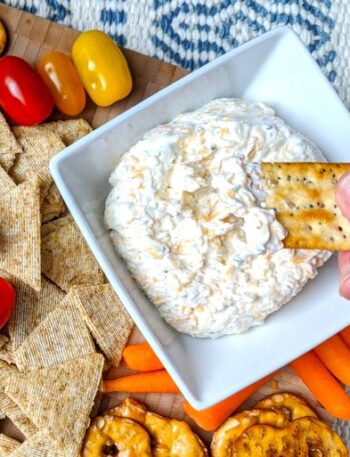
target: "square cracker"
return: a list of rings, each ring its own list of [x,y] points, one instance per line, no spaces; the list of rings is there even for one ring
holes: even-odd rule
[[[13,348],[12,342],[8,342],[4,347],[0,349],[0,361],[8,363],[10,365],[15,365],[14,353]]]
[[[0,433],[0,456],[2,457],[6,457],[13,453],[17,447],[21,445],[21,443],[17,440],[6,435],[2,433]]]
[[[103,285],[75,287],[71,290],[72,297],[80,311],[82,316],[98,345],[109,361],[118,367],[122,356],[122,352],[127,342],[133,327],[133,322],[111,286],[108,284]]]
[[[79,139],[92,131],[92,128],[89,124],[85,119],[69,119],[71,120],[57,121],[43,124],[38,128],[47,128],[52,130],[55,134],[59,136],[63,143],[67,146],[73,143]]]
[[[0,418],[3,419],[7,417],[11,420],[18,429],[22,432],[25,437],[29,437],[36,433],[37,433],[37,428],[26,415],[22,411],[4,392],[0,391]]]
[[[0,334],[0,350],[4,348],[6,346],[9,341],[9,339],[6,335]]]
[[[65,205],[56,185],[53,181],[48,190],[48,191],[43,200],[41,206],[42,222],[44,223],[49,221],[55,218],[60,216],[66,210]]]
[[[16,185],[12,179],[1,165],[0,166],[0,197],[5,194],[12,190],[16,187]]]
[[[11,365],[5,361],[1,360],[0,361],[0,390],[4,388],[6,384],[7,380],[8,377],[12,374],[16,373],[17,371],[17,369],[12,365]]]
[[[62,451],[65,457],[76,457],[79,452],[85,433],[90,421],[89,416],[101,380],[104,361],[103,355],[93,354],[85,357],[73,360],[57,366],[16,374],[9,377],[5,392],[46,436],[55,443],[58,450]]]
[[[33,179],[18,186],[0,198],[0,268],[32,287],[36,290],[40,290],[41,282],[40,241],[41,216],[40,213],[40,191],[38,179]]]
[[[11,175],[17,184],[24,182],[30,177],[37,174],[41,180],[42,198],[44,198],[52,182],[52,178],[49,171],[49,161],[59,152],[66,147],[62,140],[50,129],[45,130],[39,126],[33,127],[27,127],[17,126],[12,129],[24,152],[18,156],[10,172]]]
[[[16,448],[11,454],[11,457],[65,457],[63,453],[58,451],[53,443],[41,432],[37,432],[18,446]]]
[[[11,344],[14,351],[22,344],[29,335],[49,313],[55,308],[57,304],[61,302],[64,297],[64,292],[53,283],[42,277],[41,282],[41,291],[36,291],[22,282],[18,281],[14,282],[16,289],[16,305],[9,322],[9,333],[11,340]]]
[[[32,370],[40,368],[47,368],[51,366],[61,364],[66,361],[92,354],[96,352],[94,344],[89,332],[82,319],[70,296],[68,294],[61,303],[51,312],[45,318],[28,337],[15,353],[16,364],[19,370]]]
[[[350,250],[350,223],[343,215],[341,211],[337,206],[335,198],[335,186],[337,182],[344,173],[350,170],[350,164],[310,163],[261,163],[262,171],[267,186],[266,207],[275,209],[277,218],[289,233],[283,242],[286,248],[316,249],[341,251],[342,250]]]
[[[6,121],[5,117],[0,112],[0,166],[2,166],[5,171],[9,171],[13,164],[15,160],[16,155],[22,153],[22,149],[15,137]]]
[[[43,227],[42,231],[50,232],[42,237],[42,271],[44,275],[56,284],[63,290],[67,292],[74,285],[89,284],[100,284],[104,282],[104,276],[89,248],[72,218],[68,216],[57,221],[49,222],[46,228]]]

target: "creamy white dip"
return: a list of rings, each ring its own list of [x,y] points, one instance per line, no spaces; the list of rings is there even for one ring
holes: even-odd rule
[[[259,165],[251,162],[271,161],[306,161],[323,160],[321,153],[310,141],[287,125],[266,105],[252,103],[238,99],[217,99],[196,111],[179,115],[171,122],[151,130],[121,158],[110,179],[113,188],[106,202],[105,220],[117,252],[124,258],[130,271],[167,322],[177,330],[198,337],[218,337],[226,334],[241,333],[258,324],[297,294],[309,279],[314,277],[328,254],[324,252],[281,249],[285,231],[276,219],[274,211],[263,209],[264,192]]]

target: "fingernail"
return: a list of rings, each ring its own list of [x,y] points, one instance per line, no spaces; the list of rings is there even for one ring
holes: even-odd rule
[[[350,297],[350,274],[348,274],[341,279],[339,287],[339,294],[343,297],[347,299],[349,299]]]
[[[345,217],[350,218],[350,173],[348,172],[341,177],[336,186],[336,202]]]

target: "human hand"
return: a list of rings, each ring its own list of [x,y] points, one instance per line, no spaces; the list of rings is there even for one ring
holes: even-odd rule
[[[336,191],[336,201],[338,206],[341,210],[345,217],[350,220],[350,172],[344,174],[337,184]],[[344,298],[350,299],[350,251],[348,252],[340,252],[338,256],[338,261],[340,276],[340,281],[339,292]]]

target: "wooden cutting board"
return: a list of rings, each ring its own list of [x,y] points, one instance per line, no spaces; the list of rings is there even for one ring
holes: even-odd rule
[[[54,49],[69,53],[73,43],[79,34],[79,32],[63,26],[4,5],[0,5],[0,17],[7,27],[10,38],[8,53],[22,57],[32,65],[40,56]],[[125,49],[124,51],[133,75],[134,87],[130,96],[108,108],[98,108],[90,100],[80,117],[84,117],[94,128],[98,127],[134,105],[187,74],[183,69],[157,60],[133,51]],[[288,391],[303,395],[325,420],[332,421],[325,411],[318,405],[306,387],[290,369],[282,369],[276,376],[274,380],[270,382],[246,402],[245,406],[250,407],[257,401],[267,395],[279,391]],[[167,416],[183,419],[185,415],[182,407],[183,399],[182,395],[169,395],[149,394],[134,396],[145,401],[150,409]],[[102,400],[100,407],[100,412],[113,406],[126,395],[110,395]],[[7,420],[0,423],[0,431],[16,438],[21,438],[19,432]],[[127,373],[127,369],[123,365],[110,371],[109,377]],[[131,338],[132,342],[144,341],[141,333],[135,328]],[[208,440],[210,437],[194,426],[204,439]],[[55,112],[52,119],[62,119],[65,117]],[[260,347],[261,357],[264,357],[264,349]],[[215,375],[220,376],[220,372]]]

